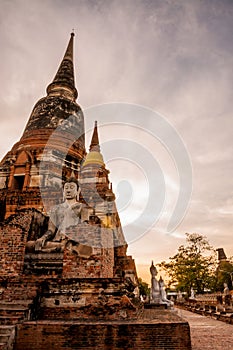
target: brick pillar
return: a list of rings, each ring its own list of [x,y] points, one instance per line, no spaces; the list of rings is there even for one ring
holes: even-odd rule
[[[13,164],[10,168],[10,174],[9,179],[8,188],[12,188],[13,187],[14,179],[14,175],[15,167]]]
[[[30,180],[30,167],[31,169],[30,162],[28,161],[26,162],[25,173],[25,177],[23,186],[23,190],[27,189],[25,188],[29,186]]]

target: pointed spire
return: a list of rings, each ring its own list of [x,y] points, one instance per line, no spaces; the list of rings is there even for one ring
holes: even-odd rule
[[[95,123],[95,124],[93,133],[91,142],[89,150],[91,153],[91,151],[100,152],[100,148],[98,135],[97,122],[96,120]]]
[[[78,94],[77,90],[75,86],[74,72],[73,59],[73,48],[74,34],[72,31],[71,35],[65,54],[53,81],[47,88],[47,91],[48,95],[63,95],[74,100],[77,98]]]
[[[71,61],[73,64],[73,39],[75,34],[72,31],[71,36],[66,50],[63,60],[67,59]]]
[[[84,167],[87,165],[92,165],[105,166],[102,155],[100,152],[100,147],[99,142],[97,125],[97,121],[95,121],[95,124],[91,142],[89,150],[89,153],[88,153],[84,162],[82,165]]]

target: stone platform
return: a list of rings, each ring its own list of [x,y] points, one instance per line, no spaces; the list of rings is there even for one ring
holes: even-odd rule
[[[50,320],[32,321],[17,325],[17,335],[14,350],[41,350],[45,349],[68,350],[78,349],[93,350],[97,349],[100,350],[150,350],[154,349],[161,350],[191,350],[191,344],[189,324],[177,315],[174,311],[160,310],[155,310],[144,310],[138,320],[91,321],[93,320],[58,321]]]

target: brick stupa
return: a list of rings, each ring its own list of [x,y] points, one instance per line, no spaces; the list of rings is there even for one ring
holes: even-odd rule
[[[84,114],[76,101],[78,94],[75,84],[73,62],[73,48],[74,34],[72,33],[63,59],[53,81],[47,88],[47,96],[40,99],[34,108],[21,138],[4,157],[0,164],[0,260],[1,264],[0,275],[0,322],[0,349],[48,349],[152,349],[150,337],[157,339],[162,334],[156,322],[143,322],[141,316],[143,309],[138,297],[138,282],[134,260],[126,254],[127,248],[115,202],[115,198],[100,148],[97,123],[95,124],[89,152],[85,150]],[[67,227],[64,249],[51,251],[35,250],[29,242],[36,242],[47,231],[50,210],[63,202],[62,184],[72,177],[76,179],[81,189],[79,201],[84,209],[85,217],[79,225]],[[164,329],[162,338],[164,342],[178,344],[176,349],[189,349],[189,332],[187,324],[180,320],[176,322],[183,335],[187,333],[186,342],[181,341],[171,331],[169,337],[169,323]]]

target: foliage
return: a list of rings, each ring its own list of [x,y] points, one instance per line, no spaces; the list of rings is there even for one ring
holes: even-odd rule
[[[141,296],[148,296],[150,294],[150,290],[148,285],[149,284],[145,282],[141,279],[143,278],[138,278],[139,286],[139,291]]]
[[[195,233],[192,234],[186,233],[186,239],[187,245],[181,245],[178,249],[178,253],[171,257],[169,262],[164,261],[158,265],[169,275],[169,286],[176,284],[177,290],[187,292],[189,296],[191,288],[193,288],[197,294],[202,293],[207,290],[210,291],[214,291],[216,283],[216,270],[217,264],[215,251],[210,245],[206,237]]]
[[[223,291],[223,284],[226,282],[229,288],[229,289],[233,289],[233,264],[231,259],[230,257],[229,261],[220,261],[219,265],[216,272],[217,277],[216,290],[219,291]]]

